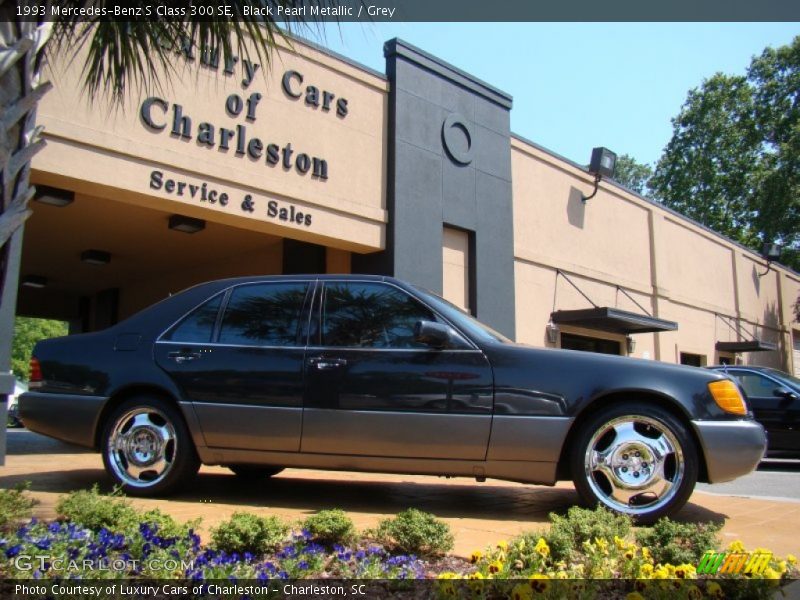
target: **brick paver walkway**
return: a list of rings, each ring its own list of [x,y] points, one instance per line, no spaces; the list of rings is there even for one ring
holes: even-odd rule
[[[133,499],[134,504],[142,508],[159,508],[182,521],[201,517],[205,531],[238,510],[278,515],[294,522],[323,508],[341,508],[348,512],[359,528],[372,527],[381,519],[411,506],[436,514],[449,523],[456,537],[455,552],[463,556],[503,539],[508,539],[522,532],[546,527],[548,512],[562,512],[578,500],[570,483],[561,483],[554,487],[533,486],[490,480],[481,484],[464,478],[452,479],[423,476],[368,474],[289,469],[274,478],[253,484],[240,481],[222,467],[204,467],[189,489],[167,499]],[[23,481],[30,481],[32,493],[40,502],[35,515],[46,518],[55,516],[54,507],[59,495],[99,483],[103,490],[111,489],[111,481],[104,472],[100,455],[91,453],[22,431],[10,431],[6,467],[0,467],[0,488],[6,488]],[[748,548],[765,547],[780,555],[800,553],[800,503],[725,496],[696,492],[676,519],[691,521],[713,521],[725,523],[722,533],[724,542],[741,539]]]

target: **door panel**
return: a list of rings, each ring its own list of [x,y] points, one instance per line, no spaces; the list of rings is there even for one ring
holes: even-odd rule
[[[768,434],[768,444],[770,450],[787,450],[800,449],[800,435],[797,430],[797,417],[792,418],[792,413],[800,409],[799,401],[773,395],[775,389],[782,387],[781,383],[769,377],[756,373],[730,369],[729,372],[735,375],[741,383],[747,395],[750,406],[757,421],[763,424]],[[793,405],[797,407],[792,411]]]
[[[493,386],[491,369],[484,355],[462,339],[451,349],[431,349],[414,341],[413,326],[418,320],[437,320],[432,312],[404,291],[382,283],[327,282],[320,312],[320,345],[307,350],[302,451],[306,452],[399,457],[485,459],[491,425]]]
[[[309,286],[308,282],[272,282],[237,286],[233,288],[219,318],[215,321],[210,343],[196,342],[198,326],[177,326],[155,345],[155,361],[169,374],[181,390],[184,398],[192,402],[208,446],[240,449],[299,451],[302,422],[303,368],[305,352],[301,338],[301,317]],[[192,342],[183,342],[180,332],[184,328],[191,333]],[[190,314],[184,321],[196,322]]]

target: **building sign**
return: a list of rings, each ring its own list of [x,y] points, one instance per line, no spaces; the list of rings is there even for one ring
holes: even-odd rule
[[[197,145],[208,149],[229,152],[240,158],[246,157],[272,168],[280,167],[287,172],[293,171],[300,175],[307,175],[320,180],[328,180],[328,163],[326,159],[298,150],[289,142],[266,141],[250,132],[246,123],[255,123],[258,115],[258,108],[263,95],[258,92],[251,92],[246,99],[236,93],[230,94],[225,101],[224,108],[227,116],[245,121],[234,126],[225,126],[205,121],[198,121],[198,116],[186,114],[183,106],[156,96],[147,97],[141,104],[139,114],[142,125],[153,132],[167,132],[177,140],[194,141]],[[328,90],[320,90],[316,85],[304,85],[304,76],[296,70],[286,70],[281,80],[281,87],[288,98],[299,101],[311,109],[317,109],[342,120],[348,116],[348,100]],[[250,86],[260,65],[244,60],[242,85],[245,89]],[[225,74],[233,74],[232,60],[226,64]],[[214,66],[213,62],[206,59],[203,64]]]
[[[226,191],[209,186],[208,182],[195,182],[173,178],[159,170],[154,170],[150,173],[149,188],[155,191],[162,191],[169,195],[173,195],[194,201],[199,204],[212,205],[217,204],[222,207],[226,207],[231,203],[233,194]],[[248,214],[258,213],[271,219],[307,227],[311,227],[313,216],[307,211],[303,212],[293,204],[288,203],[282,204],[275,200],[267,201],[263,210],[250,193],[244,195],[238,205],[243,213]]]

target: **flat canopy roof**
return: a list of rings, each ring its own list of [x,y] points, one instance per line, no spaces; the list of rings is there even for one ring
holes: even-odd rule
[[[730,352],[748,352],[771,351],[777,350],[777,343],[768,342],[758,339],[753,340],[730,342],[717,342],[715,346],[716,350]]]
[[[620,334],[632,334],[653,332],[672,331],[678,329],[678,324],[675,322],[635,313],[610,307],[597,307],[591,309],[569,310],[561,310],[551,313],[551,320],[555,323]]]

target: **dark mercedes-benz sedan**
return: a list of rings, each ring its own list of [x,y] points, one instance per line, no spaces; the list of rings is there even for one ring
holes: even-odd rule
[[[434,294],[388,277],[323,275],[240,278],[204,283],[175,295],[106,330],[39,342],[33,353],[31,390],[20,399],[21,418],[31,430],[101,451],[107,471],[129,494],[165,494],[195,474],[201,464],[225,465],[242,477],[268,477],[287,467],[370,471],[492,478],[548,485],[571,478],[585,503],[598,503],[646,522],[675,512],[687,501],[697,481],[722,482],[751,472],[766,448],[764,429],[754,421],[736,384],[722,374],[706,370],[614,356],[528,347],[513,343]]]

